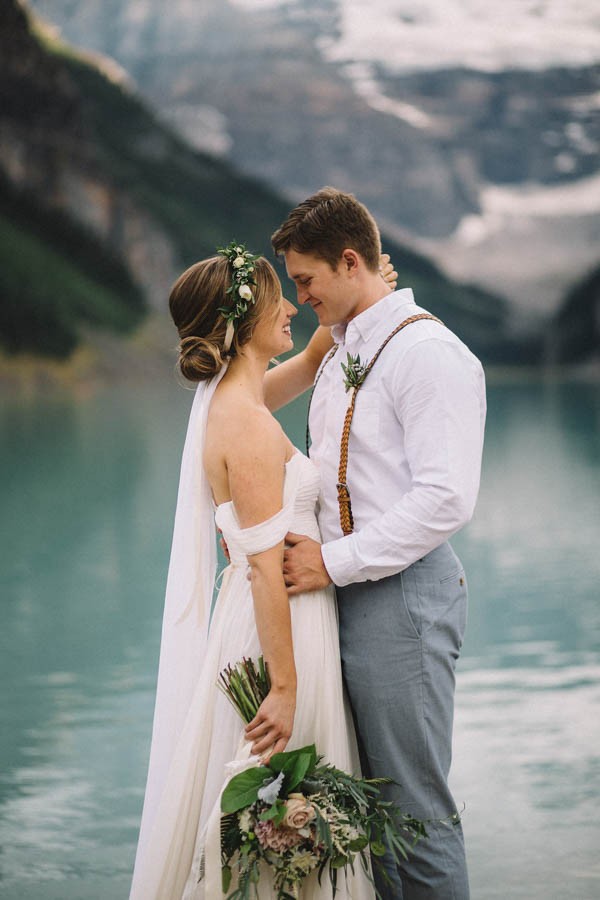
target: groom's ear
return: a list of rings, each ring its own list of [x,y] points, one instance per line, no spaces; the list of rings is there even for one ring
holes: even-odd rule
[[[358,253],[352,248],[346,248],[343,252],[341,258],[341,263],[342,271],[346,272],[352,278],[358,271],[360,267],[360,258]]]

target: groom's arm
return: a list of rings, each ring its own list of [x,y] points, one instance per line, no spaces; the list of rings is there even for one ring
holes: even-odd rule
[[[318,327],[304,350],[267,372],[264,380],[265,402],[268,409],[272,412],[284,406],[306,391],[312,386],[319,366],[323,358],[333,344],[330,328]]]

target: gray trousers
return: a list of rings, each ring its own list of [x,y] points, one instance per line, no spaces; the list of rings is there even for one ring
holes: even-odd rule
[[[469,900],[469,891],[462,828],[450,820],[457,811],[447,783],[451,760],[455,670],[466,624],[467,590],[463,567],[449,544],[445,543],[399,574],[378,581],[353,584],[337,590],[340,627],[340,642],[343,672],[355,720],[364,773],[370,776],[389,776],[397,783],[383,789],[387,799],[397,801],[401,810],[427,822],[428,838],[420,840],[408,859],[397,870],[390,858],[384,857],[385,868],[392,881],[392,887],[376,876],[376,884],[384,900]]]

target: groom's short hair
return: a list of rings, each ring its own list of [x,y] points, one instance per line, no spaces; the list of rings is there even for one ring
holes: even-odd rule
[[[332,187],[324,187],[293,209],[283,223],[272,236],[272,245],[276,254],[282,254],[291,249],[300,253],[311,253],[327,261],[332,268],[336,269],[344,250],[350,248],[360,254],[369,270],[378,271],[381,243],[379,230],[372,216],[364,205],[351,194],[343,192]]]

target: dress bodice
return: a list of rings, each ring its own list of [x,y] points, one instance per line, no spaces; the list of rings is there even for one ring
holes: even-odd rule
[[[309,458],[297,451],[286,464],[285,472],[282,509],[272,517],[256,525],[246,528],[240,527],[232,500],[221,504],[216,508],[215,517],[216,524],[221,530],[228,547],[231,563],[235,565],[246,564],[248,555],[262,552],[279,543],[289,531],[300,534],[305,534],[315,540],[321,540],[315,512],[316,502],[319,494],[320,482],[318,470]]]

